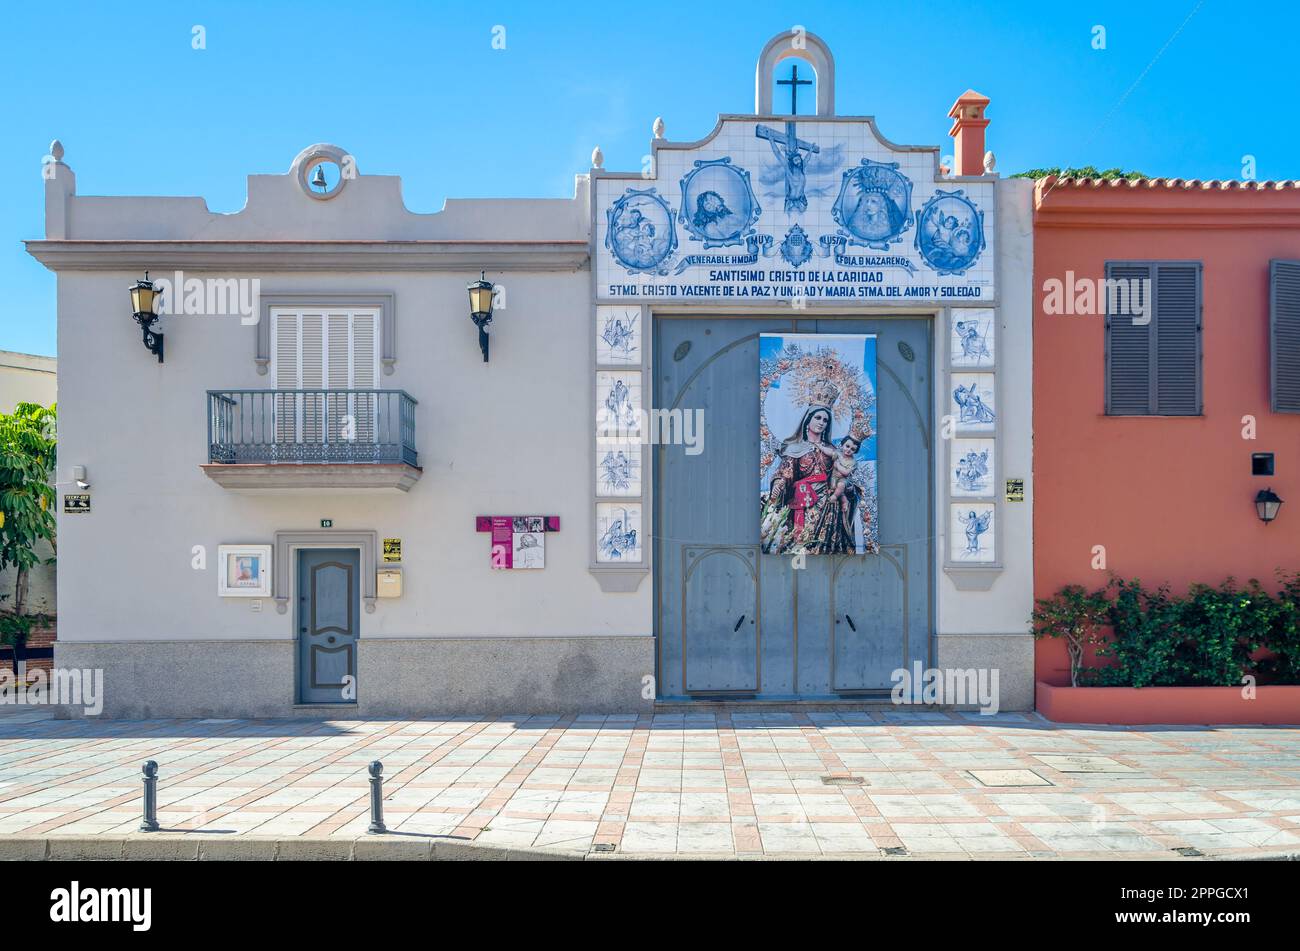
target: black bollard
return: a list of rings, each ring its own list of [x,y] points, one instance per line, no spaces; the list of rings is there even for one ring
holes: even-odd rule
[[[139,828],[141,832],[150,832],[159,831],[160,826],[157,820],[157,780],[158,766],[155,761],[149,760],[142,765],[143,781],[143,819]]]
[[[367,832],[371,834],[382,834],[387,832],[383,821],[382,806],[383,795],[382,784],[383,764],[379,761],[374,761],[369,765],[371,818]]]

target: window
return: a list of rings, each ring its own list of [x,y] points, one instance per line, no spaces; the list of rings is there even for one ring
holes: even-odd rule
[[[256,339],[255,362],[258,375],[267,375],[271,368],[273,345],[273,329],[276,314],[378,314],[377,330],[379,350],[379,362],[384,376],[393,375],[395,371],[397,330],[396,323],[396,297],[391,291],[372,291],[363,293],[260,293],[260,317],[255,326]]]
[[[1132,262],[1107,262],[1105,291],[1106,323],[1106,411],[1108,415],[1196,416],[1202,413],[1201,360],[1201,262],[1136,261]]]
[[[374,442],[377,420],[377,397],[355,391],[372,390],[378,387],[380,314],[375,310],[336,310],[304,311],[272,310],[272,376],[277,390],[317,391],[276,396],[276,420],[277,442]]]
[[[1271,406],[1274,413],[1300,413],[1300,261],[1275,260],[1270,262],[1270,350]]]

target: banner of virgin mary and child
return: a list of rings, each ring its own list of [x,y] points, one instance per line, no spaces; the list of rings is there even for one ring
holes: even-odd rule
[[[764,334],[759,337],[761,550],[770,555],[878,553],[876,422],[876,335]]]

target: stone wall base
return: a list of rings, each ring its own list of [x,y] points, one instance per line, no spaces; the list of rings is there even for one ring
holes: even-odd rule
[[[55,663],[59,668],[104,669],[103,717],[117,719],[160,717],[214,718],[324,716],[341,718],[412,717],[469,714],[649,712],[654,698],[643,698],[643,680],[655,672],[652,637],[516,637],[361,639],[358,643],[356,704],[295,704],[295,643],[289,640],[56,642]],[[76,706],[60,709],[61,717],[81,717],[85,711]]]
[[[649,712],[653,706],[653,680],[644,698],[643,680],[654,675],[654,642],[652,637],[462,638],[361,639],[358,663],[361,678],[377,677],[383,689],[363,689],[358,696],[362,716],[406,716],[415,713],[439,714],[528,713],[582,713]]]
[[[1017,634],[940,634],[936,636],[937,648],[937,666],[941,669],[994,669],[998,670],[999,710],[1009,712],[1033,710],[1035,693],[1034,660],[1034,639],[1030,633]]]
[[[295,702],[295,644],[288,640],[79,642],[55,642],[55,663],[59,668],[104,669],[103,717],[121,719],[160,717],[238,718],[312,716],[350,718],[471,715],[653,712],[655,699],[646,679],[654,674],[654,640],[651,636],[571,637],[362,638],[358,643],[358,698],[356,704],[300,705]],[[999,705],[1004,712],[1034,709],[1034,641],[1029,634],[937,635],[937,667],[998,669]],[[84,715],[79,707],[59,711],[65,718]]]

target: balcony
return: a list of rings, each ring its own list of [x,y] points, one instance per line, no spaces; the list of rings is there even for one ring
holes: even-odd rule
[[[208,462],[201,468],[217,483],[231,490],[255,492],[288,489],[384,489],[406,491],[421,475],[414,438],[416,401],[404,391],[372,389],[248,389],[207,391]]]

